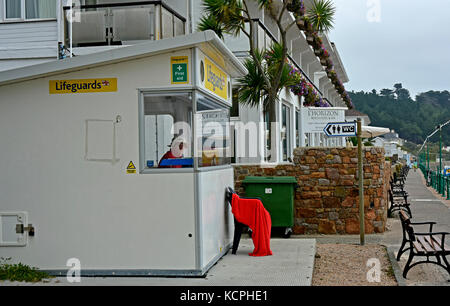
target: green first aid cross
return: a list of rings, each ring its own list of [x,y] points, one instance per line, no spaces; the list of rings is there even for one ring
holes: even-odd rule
[[[188,57],[172,57],[171,60],[172,82],[172,84],[188,83],[189,82],[188,73]]]

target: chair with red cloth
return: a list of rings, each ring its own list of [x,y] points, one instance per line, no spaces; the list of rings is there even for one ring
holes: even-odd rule
[[[234,216],[235,226],[234,239],[233,241],[232,254],[236,254],[236,253],[244,226],[248,226],[252,231],[252,238],[254,246],[255,247],[252,253],[249,253],[250,256],[265,256],[272,255],[272,252],[270,248],[271,222],[271,218],[269,213],[264,207],[260,199],[254,198],[242,198],[237,195],[231,187],[228,187],[226,191],[226,199],[232,207],[232,212]]]

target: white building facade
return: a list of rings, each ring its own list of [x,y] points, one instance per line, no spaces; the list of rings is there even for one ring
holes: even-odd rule
[[[34,1],[24,0],[0,0],[0,71],[60,59],[108,50],[141,43],[150,40],[159,40],[187,34],[197,31],[198,23],[204,12],[201,0],[134,1],[130,0],[39,0]],[[319,58],[307,41],[305,34],[294,25],[287,34],[290,64],[297,68],[314,88],[323,100],[328,102],[331,108],[312,108],[303,106],[303,99],[295,95],[288,89],[281,90],[277,104],[275,149],[267,153],[268,126],[261,106],[252,108],[235,103],[231,121],[236,127],[231,131],[231,143],[234,163],[289,162],[292,158],[294,148],[301,146],[345,146],[345,139],[328,139],[317,124],[325,126],[327,122],[345,121],[346,105],[328,76]],[[248,0],[252,21],[258,30],[255,39],[258,49],[269,48],[272,43],[280,40],[280,35],[273,19],[268,11],[258,5],[256,1]],[[323,46],[329,53],[339,80],[343,83],[349,82],[348,77],[335,44],[329,40],[327,35],[321,34]],[[249,43],[247,36],[242,35],[237,37],[225,36],[225,44],[239,59],[243,60],[248,57]],[[284,22],[290,22],[294,20],[291,14],[286,13]],[[315,129],[309,129],[308,119],[316,122]],[[306,8],[311,6],[312,0],[305,0]],[[249,129],[255,129],[255,133],[250,135]],[[73,3],[73,10],[68,6]],[[69,22],[71,15],[73,22]]]

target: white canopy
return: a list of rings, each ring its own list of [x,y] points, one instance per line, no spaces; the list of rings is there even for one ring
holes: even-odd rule
[[[390,129],[386,128],[369,126],[362,126],[362,138],[371,138],[386,134],[390,132]]]

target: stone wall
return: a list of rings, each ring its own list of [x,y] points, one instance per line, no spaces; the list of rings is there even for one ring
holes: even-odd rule
[[[357,148],[297,148],[294,152],[294,162],[290,164],[283,164],[270,168],[259,165],[238,165],[234,166],[235,176],[235,189],[241,195],[245,195],[245,191],[241,183],[246,176],[295,176],[299,185],[295,197],[295,217],[294,234],[359,234],[359,208],[358,167]],[[389,180],[391,173],[390,163],[385,161],[383,148],[368,147],[363,149],[364,163],[365,233],[383,233],[386,228],[388,197]]]

